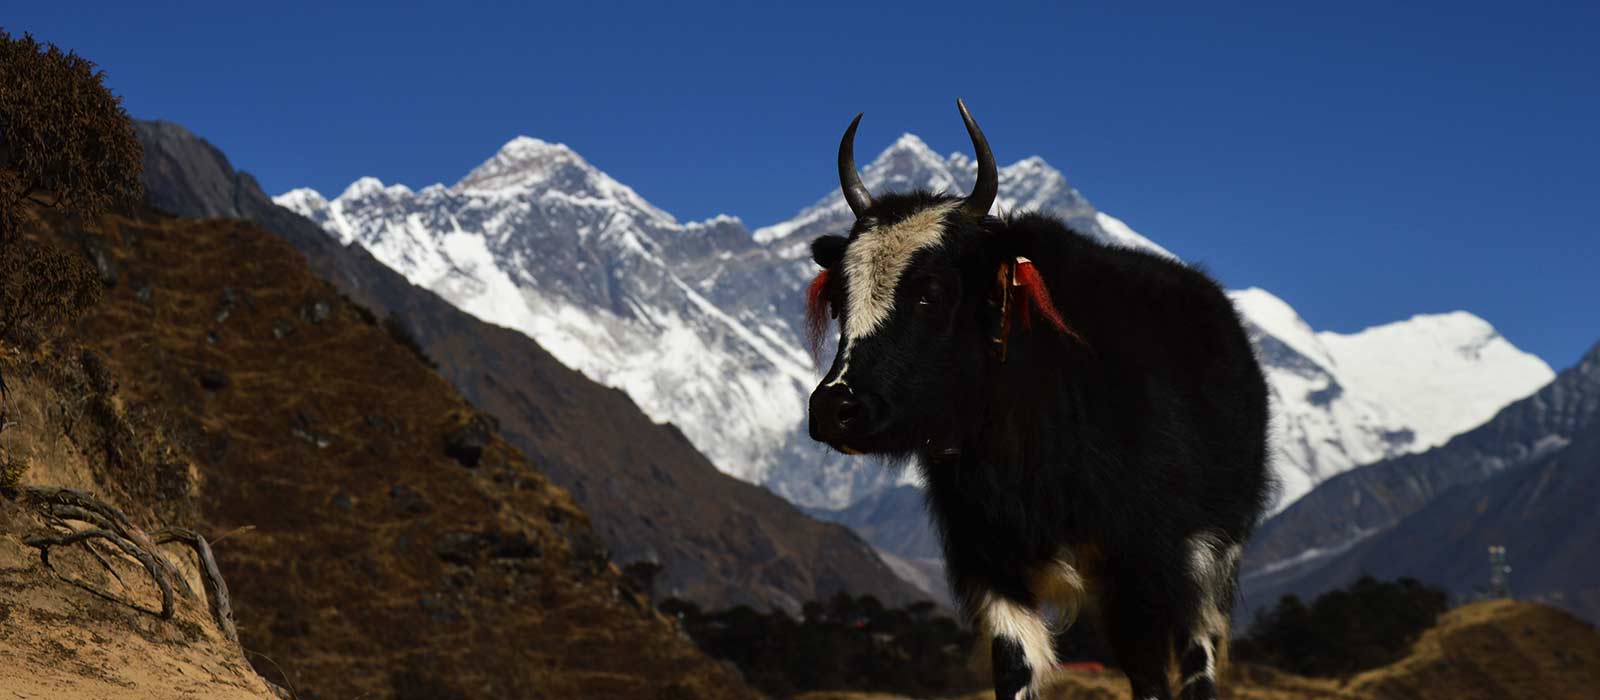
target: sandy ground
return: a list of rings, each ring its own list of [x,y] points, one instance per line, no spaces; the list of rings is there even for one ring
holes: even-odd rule
[[[179,600],[173,620],[161,620],[152,612],[159,609],[159,595],[140,567],[125,561],[114,561],[127,587],[101,572],[100,565],[81,552],[61,551],[51,557],[57,576],[41,564],[36,550],[23,544],[18,526],[32,517],[8,502],[0,542],[0,698],[48,698],[53,700],[198,698],[263,700],[277,698],[244,660],[242,649],[224,639],[212,622],[202,600]],[[188,573],[197,592],[200,584],[181,551],[168,551],[168,556]],[[116,599],[106,599],[86,589],[90,586]]]

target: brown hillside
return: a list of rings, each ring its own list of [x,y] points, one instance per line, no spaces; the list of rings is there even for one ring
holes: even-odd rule
[[[53,548],[48,569],[26,539],[52,530],[36,509],[25,504],[7,482],[64,486],[92,492],[139,523],[192,524],[194,498],[190,470],[172,444],[160,415],[122,403],[115,380],[94,356],[67,342],[24,351],[0,342],[0,372],[6,387],[0,409],[0,540],[0,697],[66,700],[141,700],[146,698],[201,697],[223,700],[271,700],[278,698],[246,660],[243,649],[225,637],[209,613],[203,593],[176,596],[173,619],[159,619],[160,598],[154,583],[132,559],[109,556],[115,578],[80,547]],[[194,592],[204,591],[195,559],[180,545],[159,548]]]
[[[217,557],[233,593],[242,642],[264,676],[294,689],[300,698],[429,698],[582,696],[611,698],[748,697],[751,693],[725,668],[703,656],[644,601],[626,590],[582,511],[416,355],[380,324],[309,273],[303,258],[278,237],[241,222],[178,220],[152,214],[135,220],[113,219],[84,241],[110,285],[105,300],[77,325],[77,336],[120,382],[120,400],[166,417],[197,482],[198,517],[207,533],[238,532],[217,545]]]
[[[526,335],[476,319],[430,291],[414,286],[358,246],[344,247],[313,222],[274,204],[247,173],[236,171],[218,150],[174,123],[137,122],[145,151],[144,182],[152,204],[185,217],[224,217],[251,220],[289,242],[305,256],[312,271],[367,308],[404,325],[457,390],[500,423],[502,436],[522,451],[583,507],[618,564],[652,560],[663,568],[656,582],[659,596],[684,597],[711,609],[746,604],[762,610],[776,605],[797,614],[804,601],[828,599],[840,591],[872,595],[889,604],[905,604],[929,597],[897,576],[866,542],[841,525],[819,522],[762,487],[742,482],[717,470],[674,426],[653,423],[625,393],[600,385],[562,364]]]

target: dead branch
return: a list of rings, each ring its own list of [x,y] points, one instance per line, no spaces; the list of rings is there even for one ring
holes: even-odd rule
[[[200,560],[203,574],[203,581],[213,617],[225,636],[231,641],[237,643],[238,637],[226,583],[215,560],[210,546],[205,538],[196,532],[186,528],[170,527],[156,532],[155,541],[159,544],[178,542],[189,545]]]
[[[156,555],[114,532],[99,528],[90,528],[62,534],[37,534],[24,539],[25,544],[39,549],[42,563],[53,570],[49,560],[50,546],[67,546],[95,538],[107,540],[143,564],[161,591],[162,597],[161,609],[158,615],[163,619],[170,619],[173,613],[173,590],[169,579],[156,560]]]
[[[50,548],[80,544],[126,588],[127,584],[95,546],[97,540],[109,542],[141,563],[162,593],[161,619],[168,619],[173,615],[174,580],[188,598],[194,595],[182,574],[156,548],[159,544],[180,543],[191,548],[200,562],[203,583],[213,619],[230,642],[239,643],[227,586],[208,541],[194,530],[178,527],[169,527],[156,531],[153,537],[134,525],[121,510],[84,492],[63,487],[24,486],[21,494],[57,532],[36,534],[26,539],[25,543],[40,550],[41,560],[50,569]],[[79,581],[72,582],[98,595],[115,600],[113,596]],[[76,529],[69,522],[88,524],[88,528]]]
[[[155,544],[143,530],[134,525],[121,510],[80,490],[51,486],[25,486],[23,490],[25,498],[47,517],[59,520],[72,520],[87,523],[99,529],[113,532],[134,544],[149,555],[163,573],[166,581],[176,581],[180,592],[186,597],[192,598],[194,593],[180,573],[157,549]]]
[[[100,553],[98,545],[92,541],[83,541],[83,546],[96,560],[103,568],[111,574],[124,589],[130,588],[128,584],[122,577],[115,567]]]

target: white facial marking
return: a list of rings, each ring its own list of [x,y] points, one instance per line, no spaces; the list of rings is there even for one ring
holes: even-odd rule
[[[845,252],[843,266],[847,281],[847,309],[844,332],[846,341],[865,337],[876,331],[888,318],[893,311],[895,291],[901,276],[916,252],[940,244],[944,230],[942,223],[947,214],[958,206],[960,202],[949,202],[927,208],[891,225],[868,230],[851,242]]]

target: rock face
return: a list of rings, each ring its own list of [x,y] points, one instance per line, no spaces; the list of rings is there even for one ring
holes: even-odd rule
[[[677,221],[564,146],[519,136],[455,184],[412,189],[362,178],[332,200],[302,188],[276,200],[318,222],[338,241],[363,247],[387,265],[478,317],[524,332],[594,380],[626,390],[654,420],[674,422],[720,469],[812,508],[838,509],[903,481],[899,474],[819,449],[804,433],[804,402],[816,375],[800,339],[800,291],[815,273],[807,248],[814,235],[847,229],[852,216],[840,196],[831,193],[790,220],[746,234],[741,223],[728,217],[687,224]],[[1274,394],[1278,474],[1283,485],[1280,508],[1323,480],[1353,466],[1437,445],[1548,381],[1551,371],[1537,358],[1519,351],[1480,319],[1462,312],[1419,317],[1347,336],[1313,331],[1287,305],[1263,290],[1246,289],[1233,296],[1260,349]],[[1095,207],[1056,170],[1036,157],[1002,168],[997,211],[1043,210],[1056,213],[1080,231],[1106,243],[1172,254]],[[863,170],[864,182],[875,191],[922,189],[966,191],[974,178],[974,165],[965,155],[937,156],[916,136],[904,135]]]
[[[653,423],[625,393],[600,386],[567,367],[524,334],[477,319],[389,269],[360,246],[344,246],[312,222],[272,203],[247,174],[235,172],[221,153],[177,125],[144,122],[137,125],[146,150],[145,183],[152,202],[186,216],[220,216],[253,220],[299,249],[314,272],[358,304],[390,319],[393,332],[409,337],[467,399],[497,420],[499,432],[589,511],[595,529],[618,564],[648,559],[663,566],[656,592],[719,607],[741,603],[797,609],[802,601],[826,598],[839,591],[874,595],[887,602],[905,603],[925,596],[895,576],[870,547],[843,527],[816,522],[771,493],[718,472],[674,426]],[[471,448],[442,457],[465,479]],[[462,433],[457,447],[470,448],[471,434]],[[292,325],[273,332],[300,333]],[[575,274],[573,285],[589,278]]]
[[[1590,555],[1600,543],[1596,505],[1600,500],[1600,350],[1600,345],[1533,395],[1509,405],[1484,425],[1455,437],[1438,448],[1369,465],[1332,478],[1265,525],[1246,552],[1244,586],[1247,599],[1259,606],[1288,591],[1306,595],[1339,586],[1363,572],[1387,576],[1410,575],[1467,596],[1488,586],[1487,546],[1505,545],[1511,554],[1514,593],[1540,598],[1568,608],[1592,620],[1600,620],[1600,570]]]

